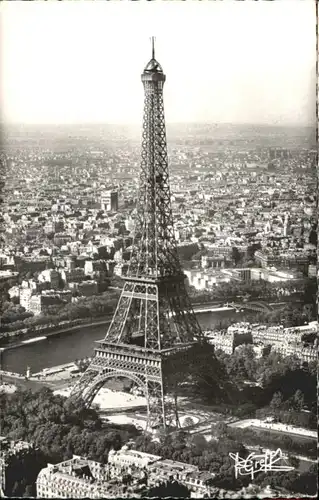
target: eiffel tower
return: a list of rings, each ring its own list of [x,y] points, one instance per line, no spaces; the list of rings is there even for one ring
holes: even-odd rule
[[[72,390],[71,398],[82,398],[87,406],[91,404],[96,394],[109,377],[126,377],[134,381],[142,389],[147,401],[147,430],[158,428],[163,430],[179,427],[176,390],[177,384],[205,363],[210,346],[205,342],[185,288],[185,279],[178,256],[173,224],[170,194],[166,136],[163,101],[163,87],[166,78],[160,65],[155,58],[154,41],[152,37],[152,57],[141,75],[144,88],[144,108],[139,193],[136,210],[135,229],[130,262],[121,295],[112,320],[104,340],[97,341],[92,362]],[[134,340],[138,337],[142,338],[143,346],[138,346]]]

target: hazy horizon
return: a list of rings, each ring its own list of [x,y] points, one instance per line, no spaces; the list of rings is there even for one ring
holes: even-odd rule
[[[316,129],[316,123],[312,124],[302,123],[264,123],[222,122],[186,121],[174,122],[166,120],[166,125],[171,126],[212,126],[216,127],[220,126],[249,127],[257,127],[264,128],[268,127],[279,128],[309,128]],[[34,123],[12,122],[0,122],[0,126],[8,127],[76,127],[99,127],[107,126],[137,128],[142,128],[142,116],[139,121],[135,123],[131,122],[132,123],[92,122],[85,123],[80,122],[60,123]]]
[[[4,2],[0,7],[2,31],[1,82],[2,125],[67,126],[141,126],[143,107],[143,89],[140,76],[151,55],[149,36],[156,35],[156,57],[162,66],[167,78],[164,88],[166,124],[307,127],[316,127],[316,28],[315,1],[300,2],[296,0],[282,0],[278,2],[98,2]]]

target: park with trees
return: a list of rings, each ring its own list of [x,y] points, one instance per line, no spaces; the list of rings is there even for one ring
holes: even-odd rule
[[[274,415],[275,410],[279,420],[285,423],[312,429],[316,429],[317,413],[316,395],[317,379],[317,370],[315,361],[301,366],[298,358],[292,356],[284,357],[278,353],[274,352],[267,353],[258,358],[254,352],[251,345],[239,346],[231,356],[220,350],[216,350],[216,357],[223,368],[224,372],[228,378],[237,389],[237,396],[236,403],[232,405],[226,403],[224,407],[235,416],[251,418],[261,418]],[[211,400],[208,391],[206,395],[207,401]]]
[[[232,355],[228,354],[221,350],[216,350],[207,366],[199,366],[192,376],[187,377],[178,387],[178,394],[194,402],[202,403],[210,406],[212,410],[225,415],[240,418],[257,418],[276,417],[280,422],[310,429],[316,429],[317,415],[316,393],[317,381],[317,368],[315,362],[300,364],[300,360],[295,356],[284,357],[279,353],[265,350],[262,356],[258,357],[251,344],[238,346]],[[280,401],[276,402],[280,393]]]
[[[109,449],[119,449],[130,439],[141,434],[133,425],[119,425],[108,423],[103,423],[95,410],[84,408],[81,402],[76,403],[59,395],[54,395],[50,389],[44,388],[36,392],[18,390],[13,394],[0,393],[0,422],[1,434],[13,440],[23,440],[33,444],[37,450],[36,457],[28,474],[23,476],[16,475],[8,484],[8,496],[23,496],[27,493],[35,497],[35,480],[39,471],[48,463],[57,463],[72,458],[73,454],[84,456],[103,463],[107,462]],[[24,464],[19,463],[13,471],[27,467],[29,457]]]

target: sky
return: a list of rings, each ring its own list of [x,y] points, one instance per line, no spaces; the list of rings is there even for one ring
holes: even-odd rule
[[[180,1],[134,2],[114,1],[110,2],[79,1],[75,2],[1,2],[0,9],[1,36],[0,71],[0,103],[2,111],[1,121],[5,123],[40,124],[104,123],[135,124],[141,123],[143,106],[143,88],[140,76],[151,55],[150,36],[156,36],[156,57],[162,66],[167,78],[164,88],[165,119],[171,123],[191,122],[290,125],[315,125],[316,38],[315,0],[243,1]]]

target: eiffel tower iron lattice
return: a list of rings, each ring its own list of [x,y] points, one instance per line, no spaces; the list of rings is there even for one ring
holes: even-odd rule
[[[121,376],[129,378],[139,385],[146,397],[148,413],[147,422],[148,428],[160,427],[165,430],[167,426],[179,426],[176,391],[176,385],[206,360],[208,346],[205,341],[190,302],[184,283],[185,279],[178,256],[174,231],[171,205],[163,98],[163,86],[166,78],[160,65],[155,59],[154,50],[154,39],[152,39],[152,56],[141,77],[144,87],[144,109],[139,193],[136,210],[135,230],[129,267],[124,280],[124,286],[113,317],[104,340],[98,341],[92,362],[72,390],[71,398],[82,398],[88,406],[108,378]],[[143,348],[133,344],[134,340],[138,336],[143,338]]]

